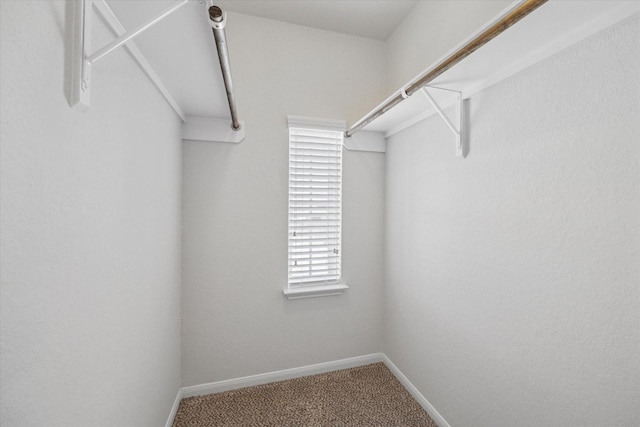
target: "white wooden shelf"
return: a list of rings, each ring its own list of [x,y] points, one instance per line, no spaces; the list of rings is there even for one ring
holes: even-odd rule
[[[476,93],[525,69],[579,42],[640,12],[640,2],[636,1],[591,0],[583,1],[572,1],[550,0],[516,24],[434,80],[429,86],[462,92],[463,99],[467,99]],[[436,111],[422,93],[417,92],[363,128],[367,131],[380,132],[388,137],[436,113]],[[455,104],[457,94],[430,88],[430,92],[443,108]],[[381,106],[402,92],[402,87],[379,105]],[[461,46],[491,25],[495,20],[464,41]],[[444,57],[457,50],[458,46]],[[408,87],[416,78],[403,87]]]

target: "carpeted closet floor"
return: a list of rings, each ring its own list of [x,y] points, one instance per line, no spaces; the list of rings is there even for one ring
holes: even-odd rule
[[[405,389],[382,362],[370,365],[224,392],[202,396],[186,398],[181,401],[172,427],[219,426],[360,426],[414,426],[437,427],[435,423]]]

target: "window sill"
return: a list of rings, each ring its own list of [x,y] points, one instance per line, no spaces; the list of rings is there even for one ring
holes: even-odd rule
[[[290,300],[306,298],[329,296],[335,295],[339,295],[349,288],[346,284],[333,284],[335,285],[308,286],[293,288],[285,288],[282,293]]]

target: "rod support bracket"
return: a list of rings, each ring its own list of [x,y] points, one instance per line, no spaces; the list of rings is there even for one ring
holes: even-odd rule
[[[455,138],[455,147],[456,157],[464,157],[464,150],[466,133],[464,132],[465,122],[463,103],[462,92],[431,86],[422,86],[421,91],[429,102],[444,121],[447,126],[452,132]],[[456,99],[455,103],[456,109],[456,119],[457,125],[453,123],[449,117],[445,113],[443,109],[430,93],[428,89],[434,89],[452,92],[456,94]]]

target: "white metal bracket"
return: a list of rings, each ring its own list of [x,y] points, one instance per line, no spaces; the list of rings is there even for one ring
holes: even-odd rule
[[[463,106],[462,93],[458,91],[430,86],[421,87],[422,92],[453,133],[455,137],[456,157],[464,157],[465,134],[464,129],[465,124],[464,119],[464,110]],[[456,93],[456,106],[457,128],[450,120],[438,103],[429,92],[428,88],[432,89],[443,90]]]
[[[148,22],[138,26],[134,29],[122,34],[114,40],[95,52],[91,53],[92,10],[93,0],[73,0],[73,35],[71,72],[69,74],[71,80],[70,85],[69,102],[72,108],[81,111],[86,110],[90,105],[91,69],[93,64],[108,54],[168,16],[189,2],[189,0],[181,0],[163,12],[157,17]]]

